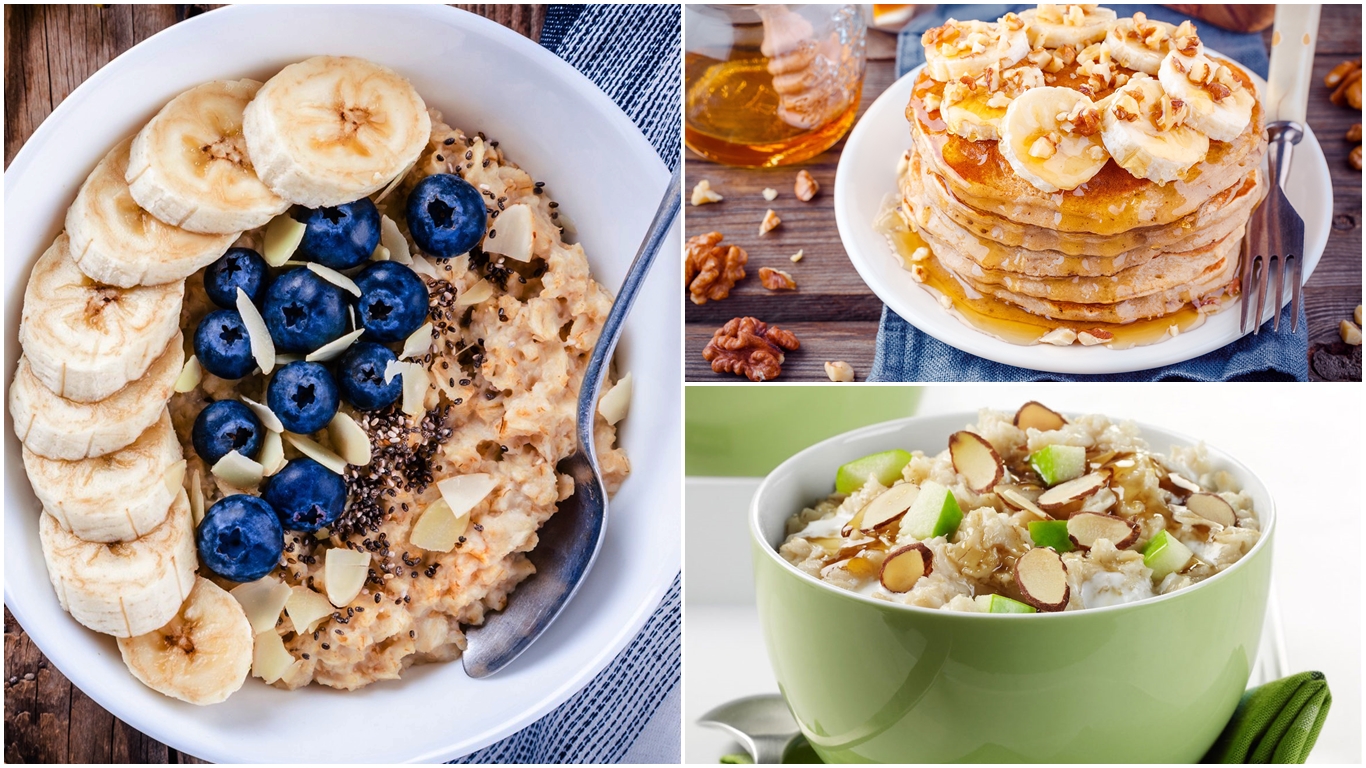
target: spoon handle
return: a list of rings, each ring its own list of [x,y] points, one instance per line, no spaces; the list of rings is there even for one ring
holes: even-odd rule
[[[593,437],[594,417],[599,394],[613,354],[622,332],[625,319],[681,208],[680,161],[670,179],[668,187],[637,254],[629,269],[606,319],[586,369],[577,406],[577,435],[580,451],[587,456],[595,474],[601,476]]]

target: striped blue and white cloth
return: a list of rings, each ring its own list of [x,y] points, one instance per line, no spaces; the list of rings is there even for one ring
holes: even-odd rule
[[[563,705],[517,734],[455,761],[461,763],[674,763],[680,762],[681,692],[681,582],[677,576],[665,597],[635,639],[603,672]],[[633,120],[671,170],[680,162],[681,58],[681,6],[665,5],[550,5],[539,42],[590,78]]]

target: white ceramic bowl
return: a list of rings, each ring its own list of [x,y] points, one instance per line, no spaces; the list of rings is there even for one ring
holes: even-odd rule
[[[681,340],[679,242],[676,229],[634,308],[617,355],[620,368],[635,373],[634,403],[621,433],[634,471],[612,503],[604,546],[583,587],[553,627],[512,666],[487,681],[469,680],[458,662],[413,667],[402,678],[348,693],[312,686],[290,694],[251,680],[224,704],[200,709],[143,688],[126,670],[113,639],[85,630],[59,608],[38,549],[39,506],[27,482],[7,408],[5,433],[5,603],[44,653],[74,684],[125,722],[181,751],[216,762],[384,762],[448,760],[518,731],[573,695],[606,666],[642,626],[679,570]],[[318,54],[355,55],[383,63],[409,78],[428,104],[441,110],[450,124],[498,138],[513,160],[544,182],[575,222],[596,277],[612,291],[619,285],[651,220],[670,173],[631,121],[592,83],[550,52],[500,25],[445,6],[240,6],[211,11],[154,36],[111,62],[67,97],[28,140],[5,174],[5,402],[19,352],[16,329],[30,266],[60,230],[66,209],[87,174],[116,141],[133,133],[173,96],[206,80],[247,77],[264,80],[285,65]]]
[[[948,345],[990,360],[1032,370],[1077,374],[1103,374],[1145,370],[1187,360],[1226,346],[1239,338],[1240,307],[1235,304],[1208,318],[1201,327],[1160,343],[1123,350],[1096,347],[1011,344],[972,328],[941,308],[933,295],[912,280],[873,223],[886,197],[897,192],[896,166],[911,141],[904,112],[919,66],[896,81],[869,108],[849,135],[838,166],[834,192],[837,227],[846,251],[862,279],[887,307],[918,329]],[[1333,193],[1326,161],[1314,133],[1306,128],[1305,139],[1296,147],[1285,193],[1305,221],[1305,259],[1302,279],[1307,282],[1323,252],[1331,227]],[[1265,90],[1265,83],[1254,74],[1259,89]],[[1272,317],[1270,305],[1264,317]],[[1291,300],[1287,289],[1284,300]]]

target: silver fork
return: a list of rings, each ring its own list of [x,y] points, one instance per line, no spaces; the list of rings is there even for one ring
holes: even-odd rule
[[[610,310],[586,368],[577,405],[576,452],[562,461],[556,470],[573,478],[575,489],[538,532],[539,543],[528,555],[537,572],[516,590],[505,611],[489,614],[482,625],[466,629],[468,645],[463,655],[463,665],[469,677],[482,678],[498,672],[529,647],[552,623],[580,586],[601,547],[607,512],[607,495],[602,482],[594,442],[594,423],[599,394],[627,314],[681,207],[680,175],[676,169],[656,214]]]
[[[1289,170],[1293,146],[1303,138],[1303,128],[1293,120],[1269,123],[1267,130],[1269,139],[1268,160],[1270,190],[1249,225],[1249,232],[1244,241],[1241,277],[1242,302],[1240,332],[1246,335],[1251,314],[1252,335],[1257,335],[1263,320],[1269,281],[1274,277],[1273,332],[1278,332],[1286,280],[1290,281],[1291,297],[1291,332],[1296,332],[1302,295],[1302,271],[1304,240],[1304,222],[1284,194],[1283,185]],[[1248,312],[1255,291],[1255,314]]]

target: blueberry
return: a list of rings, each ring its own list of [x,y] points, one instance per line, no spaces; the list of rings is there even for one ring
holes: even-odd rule
[[[395,354],[388,348],[377,343],[360,341],[348,348],[340,360],[337,369],[337,382],[340,388],[342,398],[356,408],[363,410],[377,410],[392,404],[400,397],[402,389],[402,374],[397,374],[386,384],[385,373],[388,363],[397,359]]]
[[[192,442],[196,452],[207,464],[213,465],[229,452],[236,451],[248,458],[255,458],[259,452],[264,435],[264,429],[258,418],[246,405],[234,400],[221,400],[212,403],[199,412],[192,427]]]
[[[237,288],[243,289],[252,302],[259,302],[264,294],[268,277],[267,263],[256,251],[246,248],[231,248],[205,270],[204,285],[209,299],[220,307],[234,309],[237,305]]]
[[[340,515],[344,508],[347,495],[346,483],[341,476],[309,458],[299,458],[291,461],[275,475],[269,479],[261,497],[273,507],[283,527],[289,530],[311,532],[332,524]]]
[[[225,497],[209,508],[197,530],[196,536],[199,560],[216,574],[231,581],[242,583],[258,580],[271,572],[277,564],[283,551],[283,532],[280,522],[271,506],[259,498],[245,494],[236,494]]]
[[[269,385],[267,392],[267,404],[288,431],[300,434],[311,434],[326,426],[338,410],[339,402],[338,389],[330,372],[322,365],[316,362],[294,361],[277,370]]]
[[[341,289],[305,268],[297,268],[284,273],[267,289],[262,314],[277,349],[286,352],[312,352],[347,332],[347,295]]]
[[[355,282],[362,292],[358,304],[357,322],[366,331],[364,338],[374,341],[393,342],[404,340],[421,326],[427,317],[429,293],[425,283],[411,268],[393,261],[373,262],[356,276]]]
[[[307,227],[297,250],[299,257],[338,270],[354,267],[369,259],[380,240],[380,215],[374,203],[366,197],[354,202],[336,206],[308,210],[300,219]]]
[[[202,319],[194,334],[194,351],[203,369],[222,379],[238,379],[252,372],[258,366],[251,350],[248,332],[238,312],[226,309],[213,311]]]
[[[424,252],[440,258],[448,258],[468,252],[482,240],[487,226],[487,212],[483,196],[477,189],[459,176],[452,174],[434,174],[421,180],[409,194],[406,208],[409,229],[415,243]]]

